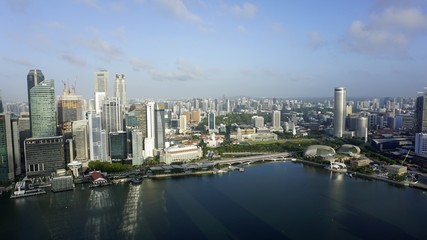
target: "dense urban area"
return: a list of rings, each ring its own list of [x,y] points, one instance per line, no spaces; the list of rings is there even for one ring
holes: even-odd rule
[[[234,168],[243,170],[242,165],[266,161],[289,160],[322,166],[331,171],[374,178],[415,187],[426,188],[421,181],[427,169],[427,122],[425,118],[427,95],[423,93],[412,97],[395,97],[346,99],[346,88],[337,87],[328,98],[299,99],[235,97],[176,99],[127,99],[125,75],[116,73],[114,80],[114,93],[109,92],[109,72],[105,70],[94,73],[94,99],[85,99],[74,91],[76,87],[63,82],[63,94],[55,96],[55,80],[45,80],[42,70],[30,70],[27,76],[28,92],[28,102],[2,103],[0,119],[0,179],[4,190],[13,190],[12,197],[40,194],[45,192],[42,187],[51,187],[53,192],[73,189],[75,184],[88,183],[93,187],[108,185],[121,179],[141,182],[143,178],[208,173],[220,173]]]

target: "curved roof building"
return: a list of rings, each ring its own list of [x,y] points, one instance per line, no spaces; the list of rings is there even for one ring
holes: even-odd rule
[[[349,156],[358,155],[361,153],[361,149],[357,146],[349,144],[343,144],[337,151],[338,153],[342,154],[351,155]]]
[[[312,145],[308,147],[304,153],[304,156],[309,157],[324,157],[322,158],[332,157],[336,154],[335,150],[331,147],[323,145]]]

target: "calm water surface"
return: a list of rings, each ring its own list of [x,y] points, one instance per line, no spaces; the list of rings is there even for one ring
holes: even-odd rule
[[[140,185],[135,186],[125,183],[97,189],[90,189],[86,186],[80,185],[73,191],[12,200],[5,196],[0,197],[0,223],[1,239],[426,239],[427,193],[421,190],[399,187],[381,182],[348,177],[343,174],[331,173],[325,170],[296,163],[275,163],[249,166],[244,173],[234,172],[221,175],[211,175],[155,180],[146,180]]]

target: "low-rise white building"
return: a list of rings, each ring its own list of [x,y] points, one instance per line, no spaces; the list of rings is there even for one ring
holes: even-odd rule
[[[167,164],[171,164],[177,162],[186,162],[198,159],[200,159],[203,155],[202,149],[200,147],[191,145],[190,146],[180,145],[176,145],[168,148],[165,148],[161,153],[160,158],[160,162],[166,163]]]

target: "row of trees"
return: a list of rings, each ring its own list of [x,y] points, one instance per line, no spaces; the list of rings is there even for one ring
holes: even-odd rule
[[[119,163],[112,163],[96,160],[98,161],[92,161],[88,163],[88,168],[94,170],[98,170],[104,172],[113,173],[120,172],[129,171],[133,169],[133,166],[131,165],[127,165]]]

